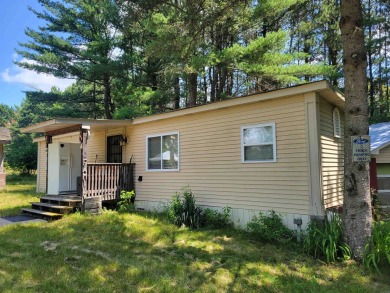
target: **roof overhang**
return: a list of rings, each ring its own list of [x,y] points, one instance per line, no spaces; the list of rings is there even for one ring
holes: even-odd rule
[[[77,128],[89,128],[92,130],[103,130],[115,127],[122,127],[127,126],[132,124],[132,120],[119,120],[97,119],[86,119],[64,118],[59,118],[46,121],[26,127],[20,130],[23,133],[52,133],[59,132],[63,130],[69,130],[69,132],[73,132],[77,130]]]
[[[11,137],[11,133],[9,129],[5,127],[0,127],[0,144],[7,144],[11,143],[12,139]]]
[[[155,121],[171,118],[199,113],[208,111],[222,109],[247,104],[255,103],[257,102],[300,95],[311,92],[315,92],[329,102],[344,111],[345,107],[345,99],[341,92],[340,92],[323,79],[322,81],[308,83],[291,87],[280,89],[258,94],[254,94],[246,96],[228,99],[228,100],[209,103],[205,105],[194,106],[194,107],[177,110],[171,112],[136,118],[133,120],[133,124],[140,124]]]
[[[120,127],[151,122],[182,116],[190,115],[209,111],[222,109],[242,105],[281,98],[284,98],[314,92],[342,110],[345,108],[345,100],[343,95],[326,81],[321,81],[313,82],[286,88],[271,91],[263,93],[234,98],[222,101],[214,102],[189,108],[181,109],[170,112],[142,117],[131,120],[105,120],[62,118],[50,120],[26,127],[21,130],[24,133],[56,133],[56,135],[77,131],[77,127],[84,127],[93,130],[102,130],[116,127]]]
[[[376,148],[371,150],[371,154],[374,155],[378,155],[380,154],[380,150],[390,145],[390,142],[386,142],[388,143],[385,143]]]

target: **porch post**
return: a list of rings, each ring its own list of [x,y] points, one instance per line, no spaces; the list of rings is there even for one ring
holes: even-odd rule
[[[3,152],[3,144],[0,143],[0,190],[4,188],[6,184],[6,175],[4,173],[3,165],[4,161]]]
[[[376,192],[378,191],[377,174],[376,158],[371,158],[370,167],[370,187],[371,189],[375,189],[375,193]]]
[[[45,136],[46,155],[46,169],[45,184],[46,188],[45,192],[47,195],[48,191],[48,176],[49,158],[49,144],[53,143],[52,142],[52,136],[47,134]]]
[[[83,124],[81,131],[80,138],[82,146],[82,175],[81,173],[82,181],[82,207],[84,207],[84,201],[87,196],[87,156],[88,152],[87,151],[87,146],[88,134],[90,127],[88,126],[84,126]]]

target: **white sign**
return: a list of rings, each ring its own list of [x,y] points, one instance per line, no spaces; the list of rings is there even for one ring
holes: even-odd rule
[[[353,162],[368,162],[371,160],[370,145],[370,137],[366,135],[362,136],[351,136]]]

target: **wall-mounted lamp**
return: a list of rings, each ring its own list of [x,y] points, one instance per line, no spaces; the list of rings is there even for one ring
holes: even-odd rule
[[[123,135],[122,135],[119,140],[120,147],[121,146],[125,146],[127,143],[127,137]]]

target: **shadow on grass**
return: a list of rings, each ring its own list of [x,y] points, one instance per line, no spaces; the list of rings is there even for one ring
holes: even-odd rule
[[[264,245],[246,240],[244,234],[232,232],[228,237],[224,231],[190,231],[162,223],[159,219],[141,215],[122,215],[115,212],[107,212],[97,217],[76,214],[52,223],[42,224],[16,225],[0,228],[0,286],[4,291],[14,292],[27,289],[31,292],[79,292],[83,291],[100,292],[137,292],[141,291],[166,292],[190,292],[194,291],[213,292],[239,291],[250,292],[260,291],[273,292],[378,292],[390,289],[389,281],[384,284],[382,278],[373,285],[367,282],[360,267],[353,264],[349,265],[326,266],[305,256],[294,250],[268,244]]]

